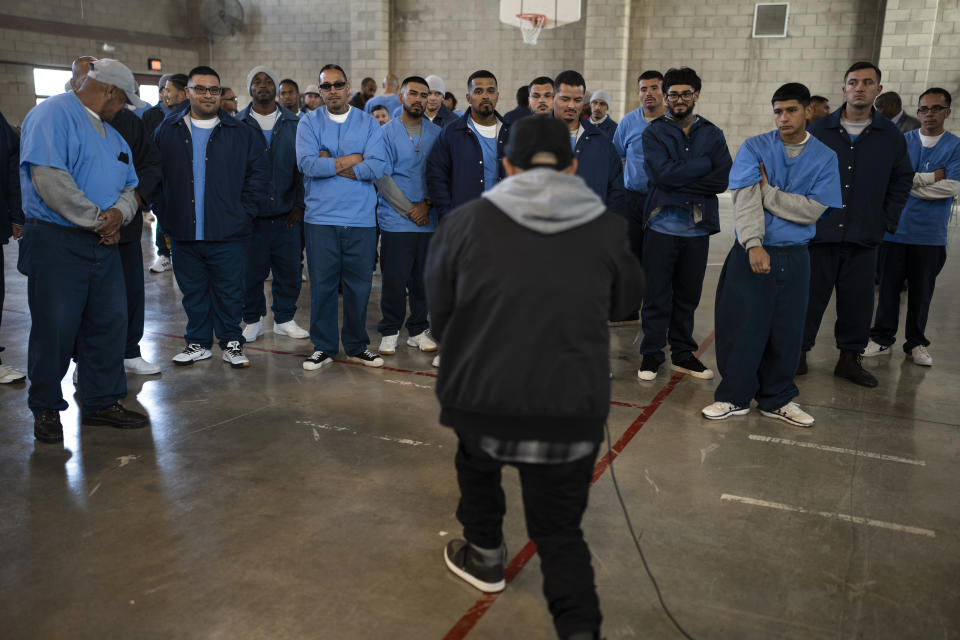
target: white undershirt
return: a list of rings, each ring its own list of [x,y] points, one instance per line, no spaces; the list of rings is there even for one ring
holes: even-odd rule
[[[489,139],[496,137],[497,133],[497,124],[491,125],[481,125],[474,120],[470,119],[477,132],[482,136]]]
[[[945,132],[935,136],[927,136],[921,133],[919,135],[923,147],[928,148],[933,147],[937,144],[944,134]]]
[[[353,107],[349,106],[347,111],[342,114],[333,114],[328,109],[327,113],[328,117],[333,121],[339,124],[343,124],[347,119]]]
[[[198,120],[191,116],[185,119],[189,125],[195,126],[202,129],[211,129],[217,126],[220,122],[219,117],[215,117],[211,119]]]
[[[102,121],[102,119],[97,113],[81,103],[84,108],[90,116],[94,118],[98,121]]]
[[[275,109],[272,114],[262,115],[258,113],[251,108],[250,114],[257,122],[262,130],[272,131],[277,120],[278,120],[280,113],[279,109]]]

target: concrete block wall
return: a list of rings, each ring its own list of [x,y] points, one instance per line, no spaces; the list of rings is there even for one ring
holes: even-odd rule
[[[791,2],[787,38],[752,38],[754,0],[677,0],[667,3],[650,0],[632,0],[630,58],[628,77],[628,110],[638,107],[635,78],[646,69],[664,70],[674,66],[689,66],[695,69],[704,81],[697,111],[723,129],[733,155],[744,139],[773,128],[769,99],[775,89],[785,82],[803,82],[814,93],[828,97],[832,106],[839,106],[844,71],[856,60],[875,60],[883,18],[876,0],[795,0]]]
[[[960,89],[960,0],[887,0],[881,46],[880,66],[884,74],[883,81],[884,89],[897,91],[901,96],[907,110],[910,114],[915,111],[919,94],[929,87],[938,86],[954,93]]]
[[[487,69],[497,76],[500,92],[497,110],[502,114],[516,107],[515,95],[517,88],[540,75],[554,76],[565,68],[583,71],[586,23],[583,19],[574,24],[542,31],[535,46],[523,44],[520,29],[499,23],[499,3],[491,0],[480,2],[453,0],[436,3],[425,3],[415,0],[393,0],[392,35],[392,70],[399,76],[436,74],[443,78],[447,87],[458,99],[458,108],[464,107],[467,79],[474,70]],[[598,0],[583,0],[587,7]]]
[[[628,103],[628,84],[627,80],[630,57],[630,30],[631,0],[591,0],[586,6],[586,42],[590,43],[589,55],[585,55],[583,74],[587,82],[587,100],[594,91],[604,89],[611,93],[610,117],[617,121],[621,119]]]

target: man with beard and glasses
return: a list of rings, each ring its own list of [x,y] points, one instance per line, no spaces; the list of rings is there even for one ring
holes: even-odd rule
[[[494,187],[504,175],[501,161],[511,125],[504,123],[495,109],[499,96],[496,77],[489,70],[477,70],[468,77],[467,101],[470,105],[463,116],[443,129],[428,158],[426,173],[428,194],[440,217],[462,204],[478,197],[485,191]]]
[[[441,77],[434,75],[428,75],[426,80],[430,89],[430,94],[427,99],[424,113],[424,117],[442,129],[459,118],[444,104],[444,96],[446,92],[445,83]]]
[[[880,70],[871,62],[856,62],[845,72],[843,88],[845,103],[831,115],[814,123],[809,132],[837,153],[843,196],[843,206],[830,209],[817,223],[817,232],[810,244],[811,276],[810,295],[804,332],[803,349],[797,375],[807,373],[806,354],[814,345],[824,311],[836,289],[835,345],[841,351],[833,374],[863,387],[877,387],[878,380],[862,366],[861,355],[869,340],[874,298],[874,280],[876,253],[885,233],[895,233],[902,210],[910,193],[914,172],[903,135],[895,125],[874,109],[873,103],[882,90]]]
[[[702,379],[712,379],[714,374],[694,355],[699,346],[693,336],[694,314],[700,300],[709,249],[709,236],[720,231],[718,194],[726,191],[732,160],[722,131],[708,120],[693,113],[701,91],[701,80],[693,69],[669,69],[662,80],[667,102],[667,114],[652,121],[642,135],[644,163],[649,182],[645,212],[643,264],[648,280],[641,314],[643,337],[640,347],[642,360],[638,375],[643,380],[654,380],[665,359],[663,351],[669,340],[673,370]]]
[[[531,81],[529,88],[528,106],[533,115],[552,115],[554,108],[555,89],[553,79],[545,76],[540,76]]]
[[[585,82],[581,74],[575,71],[568,70],[560,73],[555,79],[554,115],[568,127],[571,147],[578,162],[576,172],[605,203],[609,209],[622,216],[626,216],[626,203],[623,184],[622,163],[612,142],[597,127],[579,117],[585,97]]]
[[[265,200],[253,222],[253,231],[246,244],[245,283],[243,314],[245,342],[254,342],[263,332],[263,322],[266,312],[264,281],[272,270],[272,308],[274,319],[274,333],[297,339],[306,339],[310,335],[294,321],[301,285],[301,239],[304,210],[303,181],[296,162],[296,140],[299,118],[288,109],[276,102],[276,73],[260,65],[249,72],[246,83],[253,102],[239,113],[238,118],[262,132],[267,146],[271,170],[271,192]]]
[[[379,350],[384,355],[394,355],[409,299],[410,314],[406,321],[407,345],[425,352],[437,351],[437,344],[430,336],[423,279],[425,262],[430,240],[437,224],[437,216],[426,193],[424,174],[426,159],[442,129],[422,118],[430,90],[427,81],[419,76],[410,76],[399,87],[403,113],[382,128],[386,158],[383,177],[375,182],[379,191],[377,215],[381,236],[380,262],[382,274],[381,306],[382,318],[378,326],[382,339]]]
[[[644,166],[642,135],[648,124],[666,112],[662,87],[663,75],[657,70],[647,70],[638,76],[638,92],[641,103],[639,108],[625,115],[617,127],[613,139],[614,146],[624,162],[624,183],[626,191],[628,213],[628,235],[631,251],[642,261],[643,234],[643,214],[648,185],[648,179]]]
[[[377,194],[373,182],[384,175],[385,153],[381,128],[372,116],[349,105],[350,87],[345,71],[337,64],[327,64],[320,70],[319,87],[326,105],[301,119],[297,134],[298,165],[304,177],[306,209],[305,219],[307,260],[310,277],[311,318],[310,334],[315,350],[301,365],[307,370],[315,370],[332,363],[341,342],[350,361],[373,367],[382,367],[384,362],[380,355],[368,349],[369,339],[366,329],[366,316],[376,256],[376,212]],[[343,294],[343,326],[338,340],[338,289],[341,285]]]
[[[920,94],[918,112],[921,128],[905,135],[909,158],[915,171],[912,188],[895,233],[887,233],[884,237],[880,287],[875,321],[864,356],[888,354],[896,339],[900,310],[901,287],[905,280],[908,286],[908,295],[903,352],[918,366],[932,366],[933,360],[927,349],[931,341],[924,335],[936,279],[946,260],[947,231],[954,199],[960,192],[960,138],[944,129],[944,122],[951,112],[951,96],[944,88],[931,88]]]
[[[288,78],[280,81],[280,90],[279,92],[280,104],[295,115],[299,115],[300,109],[300,102],[301,98],[298,84],[293,80]]]
[[[122,225],[130,222],[138,211],[135,190],[138,180],[130,147],[113,127],[105,124],[129,103],[141,108],[145,104],[136,96],[133,72],[115,59],[86,60],[90,70],[79,89],[49,98],[29,112],[23,124],[20,148],[20,185],[25,219],[17,269],[28,277],[28,302],[31,318],[28,354],[28,405],[34,415],[34,436],[40,442],[53,443],[64,440],[59,414],[68,408],[60,386],[73,354],[78,356],[78,390],[82,424],[111,426],[124,429],[146,427],[147,416],[124,408],[120,403],[127,391],[123,360],[127,323],[124,277],[118,244]]]
[[[190,107],[182,116],[167,118],[156,132],[155,138],[162,155],[163,171],[161,221],[173,241],[173,269],[187,317],[184,350],[171,358],[175,364],[185,366],[211,357],[214,332],[222,350],[222,359],[234,368],[250,367],[250,362],[241,349],[244,341],[240,324],[244,308],[243,266],[246,243],[262,203],[270,194],[270,162],[263,136],[254,128],[229,115],[221,108],[219,76],[211,67],[199,66],[190,71],[188,87]]]
[[[715,402],[701,410],[705,419],[718,420],[748,413],[754,398],[762,415],[801,427],[811,427],[815,420],[792,401],[800,394],[793,380],[801,350],[802,330],[808,296],[810,263],[807,245],[816,232],[815,222],[829,207],[842,204],[836,154],[805,130],[806,108],[811,100],[808,88],[798,83],[789,83],[778,88],[771,100],[776,130],[750,138],[741,145],[730,173],[736,241],[726,257],[717,287],[715,315],[717,365],[722,379],[714,394]]]
[[[221,87],[220,108],[232,117],[236,117],[238,113],[238,99],[231,87]]]

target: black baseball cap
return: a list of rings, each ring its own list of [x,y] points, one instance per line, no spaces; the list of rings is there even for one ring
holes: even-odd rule
[[[525,170],[534,167],[546,167],[562,170],[570,166],[573,156],[571,148],[569,131],[564,123],[551,115],[535,115],[520,119],[513,124],[505,151],[505,155],[514,165]]]

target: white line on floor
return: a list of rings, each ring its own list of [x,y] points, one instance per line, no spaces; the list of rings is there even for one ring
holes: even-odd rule
[[[408,438],[399,438],[388,436],[362,433],[350,427],[339,425],[321,424],[308,421],[301,421],[299,420],[295,423],[305,425],[312,427],[314,440],[319,440],[320,437],[318,429],[322,430],[338,432],[346,432],[355,435],[361,435],[380,440],[411,446],[433,446],[431,443],[413,440]]]
[[[787,439],[752,434],[747,437],[756,441],[815,449],[828,452],[846,454],[875,459],[902,463],[920,466],[926,466],[925,461],[865,451],[818,444]]]
[[[721,494],[721,500],[791,512],[817,515],[825,518],[845,521],[914,534],[933,538],[936,534],[933,530],[866,518],[846,514],[811,510],[801,507],[746,497],[727,494]]]

